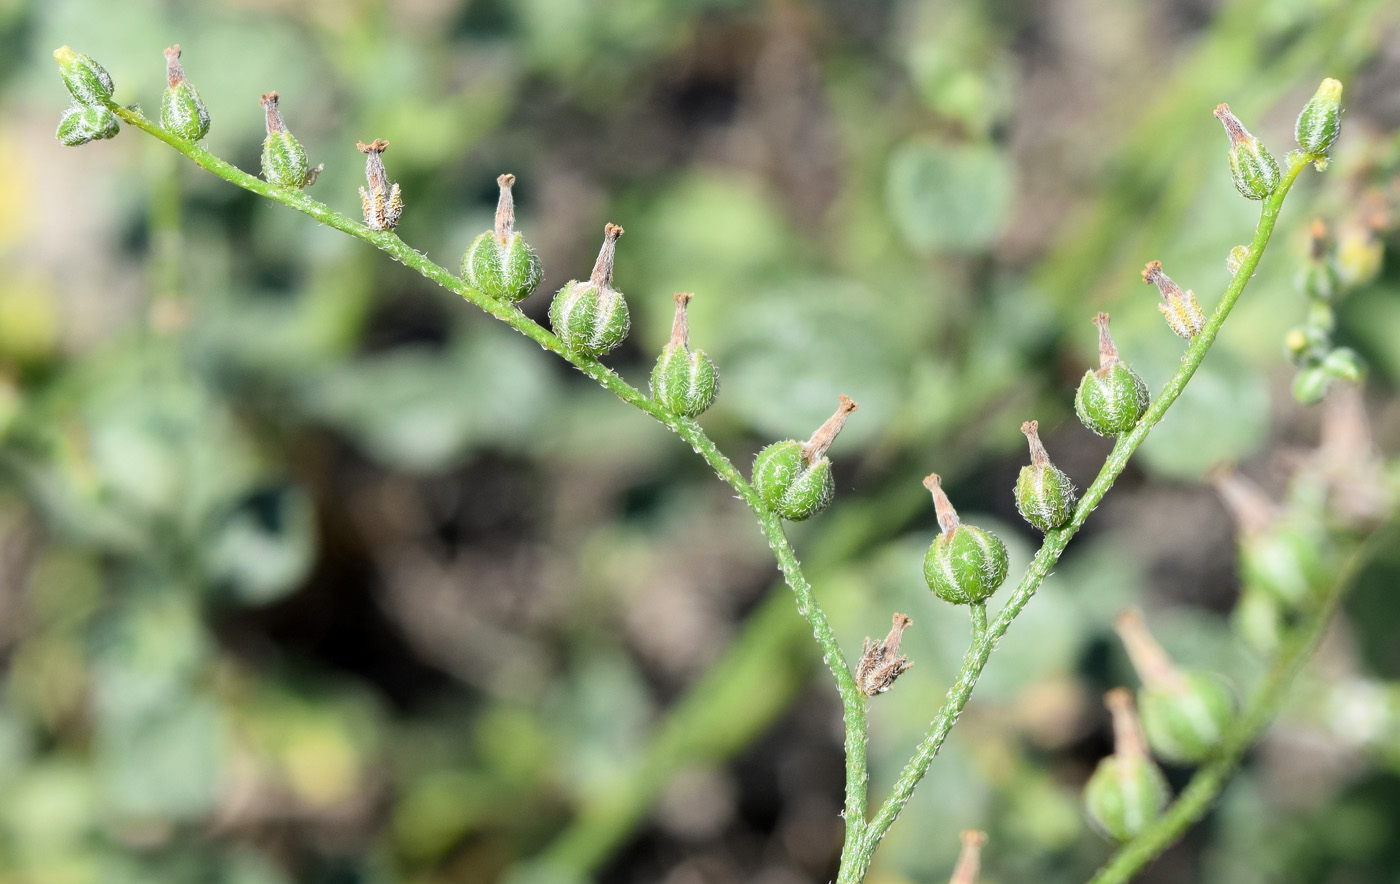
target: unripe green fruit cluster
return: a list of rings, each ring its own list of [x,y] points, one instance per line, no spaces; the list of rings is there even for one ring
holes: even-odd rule
[[[1222,104],[1217,107],[1215,114],[1225,127],[1231,142],[1228,156],[1233,183],[1242,195],[1252,200],[1263,200],[1276,190],[1283,179],[1278,166],[1268,150],[1258,139],[1251,135],[1230,111],[1228,105]]]
[[[194,87],[187,81],[182,81],[175,86],[167,89],[162,98],[160,115],[162,127],[173,134],[190,141],[197,141],[205,137],[210,129],[211,119],[206,107]]]
[[[1009,565],[1006,547],[994,533],[976,526],[959,524],[950,531],[940,533],[926,553],[923,566],[926,582],[937,597],[952,604],[968,604],[982,602],[995,592],[1005,580]]]
[[[99,64],[88,56],[76,52],[66,45],[53,52],[65,85],[75,101],[63,114],[55,133],[56,139],[66,146],[79,146],[94,140],[110,139],[120,132],[118,118],[107,105],[113,93],[114,83],[109,73]]]
[[[599,356],[611,351],[624,341],[630,329],[630,311],[621,293],[612,288],[612,274],[617,239],[625,232],[618,225],[608,224],[605,228],[605,240],[590,278],[585,281],[570,280],[556,294],[549,310],[549,318],[553,331],[570,350],[590,356]]]
[[[651,373],[651,390],[656,401],[675,414],[693,418],[707,410],[717,398],[719,385],[718,371],[714,362],[703,350],[668,345],[663,351]]]
[[[476,237],[464,255],[462,261],[462,276],[469,284],[493,298],[510,303],[519,302],[531,294],[543,278],[542,264],[532,247],[526,243],[521,233],[513,232],[505,242],[499,241],[494,231],[485,231]]]
[[[1295,133],[1298,144],[1308,154],[1326,158],[1340,131],[1342,84],[1337,80],[1329,78],[1323,80],[1314,96],[1309,100],[1298,116],[1295,126]]]
[[[1235,699],[1229,684],[1218,674],[1203,670],[1181,670],[1179,684],[1157,683],[1145,685],[1138,693],[1138,702],[1148,743],[1156,754],[1164,759],[1179,763],[1197,763],[1209,757],[1220,744],[1227,728],[1235,717]]]
[[[1026,434],[1030,443],[1032,463],[1020,470],[1014,496],[1018,512],[1032,525],[1045,533],[1063,525],[1073,516],[1077,500],[1074,486],[1069,477],[1051,463],[1037,435],[1037,422],[1031,421],[1022,425],[1022,432]]]
[[[264,177],[272,184],[300,189],[307,186],[310,173],[309,161],[305,150],[298,140],[289,132],[285,131],[267,133],[262,151],[261,161]]]
[[[834,496],[834,482],[829,459],[823,456],[811,464],[803,454],[803,444],[793,440],[786,440],[771,444],[760,451],[754,462],[753,483],[763,503],[769,510],[790,521],[803,521],[826,509]]]
[[[94,140],[113,138],[119,131],[118,121],[114,113],[104,106],[89,106],[74,104],[65,111],[56,130],[55,136],[59,142],[67,146],[78,146]]]
[[[1150,395],[1145,381],[1125,363],[1117,362],[1105,368],[1086,371],[1075,396],[1075,412],[1084,426],[1100,436],[1116,436],[1130,431],[1150,405]]]
[[[1084,796],[1086,814],[1097,830],[1115,841],[1126,842],[1138,835],[1159,816],[1169,800],[1170,792],[1167,782],[1158,766],[1149,757],[1111,755],[1101,760],[1086,785]]]

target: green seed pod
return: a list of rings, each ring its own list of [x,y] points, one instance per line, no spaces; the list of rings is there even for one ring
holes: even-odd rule
[[[1163,300],[1157,305],[1174,333],[1188,341],[1204,329],[1207,320],[1191,290],[1184,291],[1163,272],[1161,262],[1155,260],[1148,263],[1142,273],[1143,282],[1156,285]]]
[[[1235,522],[1238,540],[1240,577],[1246,591],[1263,590],[1287,610],[1296,610],[1313,598],[1331,580],[1335,565],[1331,542],[1324,524],[1307,508],[1295,507],[1280,509],[1257,485],[1233,470],[1214,472],[1212,482]]]
[[[1232,277],[1238,274],[1239,270],[1252,253],[1251,247],[1247,245],[1237,245],[1231,249],[1227,257],[1227,269]]]
[[[166,49],[168,87],[162,98],[160,116],[162,127],[173,134],[190,141],[198,141],[207,135],[211,124],[210,116],[198,93],[186,78],[179,60],[182,51],[177,44]]]
[[[1038,421],[1024,422],[1021,429],[1028,439],[1032,464],[1021,469],[1015,490],[1015,500],[1018,511],[1033,526],[1045,533],[1068,522],[1074,511],[1077,500],[1073,484],[1069,477],[1052,464],[1038,434]]]
[[[513,303],[521,301],[532,293],[543,278],[542,264],[535,252],[514,229],[515,218],[512,188],[516,178],[511,173],[497,177],[500,193],[493,230],[483,232],[475,238],[462,259],[462,276],[469,284],[491,297]]]
[[[1119,358],[1109,330],[1109,314],[1100,313],[1092,320],[1099,330],[1100,368],[1086,372],[1076,393],[1075,410],[1082,423],[1096,434],[1103,436],[1118,435],[1128,432],[1137,422],[1150,405],[1149,392],[1143,379]]]
[[[1250,649],[1265,659],[1272,658],[1281,647],[1284,634],[1285,613],[1279,601],[1268,592],[1258,587],[1245,586],[1231,615],[1231,627]]]
[[[67,146],[78,146],[94,140],[109,139],[118,134],[119,128],[118,120],[114,113],[105,106],[73,104],[65,111],[56,130],[55,136],[59,142]]]
[[[802,521],[820,512],[829,505],[835,492],[830,461],[824,454],[837,436],[849,416],[859,405],[842,394],[838,409],[813,435],[806,444],[790,440],[773,443],[758,453],[753,466],[753,483],[760,498],[771,512],[791,521]]]
[[[1323,371],[1333,378],[1353,383],[1359,383],[1365,375],[1365,366],[1364,362],[1358,353],[1350,348],[1340,347],[1331,351],[1324,357],[1320,366]]]
[[[1148,742],[1159,757],[1178,763],[1193,763],[1208,758],[1219,744],[1235,714],[1235,700],[1229,685],[1218,675],[1207,670],[1180,670],[1147,630],[1140,611],[1128,608],[1117,619],[1117,629],[1143,685],[1137,697]]]
[[[361,187],[359,191],[362,201],[362,212],[365,225],[372,230],[393,230],[397,225],[403,209],[403,201],[398,183],[389,184],[382,156],[389,145],[388,140],[377,139],[368,145],[357,141],[357,149],[367,155],[366,175],[368,187]]]
[[[1227,104],[1220,104],[1215,111],[1215,115],[1223,124],[1232,143],[1228,154],[1232,178],[1237,190],[1248,199],[1263,200],[1281,184],[1281,175],[1277,163],[1258,139],[1251,135],[1231,112]]]
[[[1086,813],[1093,826],[1108,838],[1121,842],[1128,841],[1140,833],[1160,815],[1169,800],[1169,787],[1163,775],[1146,750],[1140,725],[1134,710],[1131,692],[1118,687],[1106,695],[1105,702],[1112,714],[1115,737],[1115,753],[1102,760],[1086,785],[1084,796]]]
[[[262,152],[262,169],[264,177],[272,184],[299,189],[313,185],[324,165],[311,168],[305,150],[297,139],[288,131],[278,108],[279,96],[275,91],[262,95],[260,102],[265,111],[267,133]]]
[[[110,99],[114,90],[114,84],[110,75],[103,67],[88,56],[78,53],[65,45],[54,51],[53,56],[60,68],[61,75],[65,85],[78,103],[93,106],[100,106]]]
[[[1342,84],[1334,79],[1328,78],[1323,80],[1315,94],[1306,104],[1298,116],[1295,127],[1296,139],[1301,148],[1309,155],[1318,158],[1318,168],[1323,170],[1330,155],[1330,150],[1340,131]]]
[[[1313,405],[1322,401],[1331,385],[1333,378],[1323,369],[1319,366],[1312,366],[1301,370],[1295,377],[1292,392],[1296,401],[1304,405]]]
[[[651,387],[653,398],[671,412],[686,417],[695,418],[709,408],[717,397],[719,381],[716,366],[703,350],[690,350],[688,342],[687,304],[694,295],[687,293],[678,293],[674,296],[676,307],[671,338],[659,358],[651,374]]]
[[[589,281],[569,281],[555,296],[549,310],[549,318],[554,331],[569,349],[588,355],[597,356],[607,353],[622,343],[631,327],[629,309],[622,295],[611,287],[617,239],[625,232],[622,227],[608,223],[605,227],[605,239]]]
[[[930,588],[940,599],[953,604],[980,603],[996,591],[1005,579],[1009,562],[1005,546],[995,534],[979,527],[962,524],[941,486],[941,477],[932,473],[923,483],[933,496],[941,532],[927,551],[924,561],[924,576]]]

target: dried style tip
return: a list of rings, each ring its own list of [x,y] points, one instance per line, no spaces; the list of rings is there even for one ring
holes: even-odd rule
[[[298,140],[288,131],[279,109],[279,95],[276,91],[262,94],[260,101],[266,116],[266,136],[262,153],[262,168],[264,177],[272,184],[299,189],[312,185],[324,168],[323,164],[311,169],[304,149]]]
[[[1340,131],[1340,116],[1342,112],[1342,84],[1337,80],[1328,78],[1323,80],[1315,94],[1307,103],[1300,113],[1295,125],[1295,133],[1298,144],[1313,160],[1318,171],[1325,169],[1330,157],[1330,150]]]
[[[1169,799],[1169,788],[1160,770],[1148,754],[1130,691],[1117,687],[1105,694],[1105,703],[1112,717],[1115,737],[1115,753],[1101,761],[1085,787],[1085,809],[1090,820],[1099,831],[1111,839],[1121,842],[1130,840],[1157,818]]]
[[[1233,182],[1240,193],[1248,199],[1263,200],[1277,188],[1281,181],[1281,175],[1277,164],[1265,147],[1245,129],[1242,123],[1230,111],[1228,105],[1220,104],[1215,111],[1215,116],[1223,123],[1231,143],[1228,155]]]
[[[1156,285],[1163,299],[1157,306],[1166,319],[1170,328],[1180,337],[1189,340],[1202,331],[1206,323],[1206,319],[1193,293],[1189,290],[1184,291],[1163,272],[1161,262],[1155,260],[1148,263],[1142,273],[1143,282]]]
[[[550,307],[549,316],[553,330],[568,348],[585,355],[598,356],[607,353],[621,344],[630,329],[630,313],[625,298],[611,287],[617,239],[625,232],[622,227],[610,223],[605,226],[605,238],[590,279],[586,282],[569,281],[556,295]]]
[[[1092,321],[1099,330],[1100,369],[1086,371],[1076,394],[1075,407],[1077,415],[1086,427],[1101,436],[1118,435],[1131,430],[1149,406],[1149,394],[1144,380],[1120,359],[1109,330],[1109,314],[1099,312]]]
[[[922,483],[932,494],[941,531],[927,550],[924,561],[924,575],[929,588],[941,599],[953,604],[981,603],[998,588],[1005,579],[1009,561],[1005,546],[995,534],[982,528],[962,523],[941,486],[939,474],[930,474]]]
[[[862,655],[857,665],[855,674],[857,684],[864,694],[871,696],[886,692],[898,677],[912,666],[907,657],[898,655],[903,632],[911,625],[911,619],[903,614],[896,613],[893,617],[893,626],[884,640],[876,645],[868,636],[864,639]]]
[[[687,315],[687,306],[693,295],[689,293],[676,293],[674,297],[676,308],[670,341],[660,355],[651,375],[651,387],[654,399],[669,410],[680,415],[693,418],[707,410],[717,397],[719,381],[717,369],[714,363],[703,350],[690,351]]]
[[[111,99],[114,89],[114,84],[110,75],[103,67],[88,56],[78,53],[65,45],[54,51],[53,56],[59,66],[62,79],[66,87],[79,104],[89,106],[101,106]]]
[[[767,446],[756,456],[753,473],[753,483],[760,497],[771,511],[791,521],[805,520],[826,508],[835,494],[830,462],[825,453],[840,431],[848,415],[858,407],[854,401],[842,394],[837,412],[822,425],[805,444],[787,440]]]
[[[517,178],[513,174],[505,173],[496,178],[500,191],[493,229],[482,233],[475,238],[462,259],[462,275],[468,283],[490,297],[511,303],[517,303],[532,294],[543,277],[542,263],[534,251],[515,228],[515,210],[512,188]]]
[[[960,835],[962,845],[949,884],[976,884],[980,870],[981,849],[987,840],[987,834],[974,830],[965,830]]]
[[[168,88],[162,97],[160,115],[162,127],[173,134],[190,141],[198,141],[207,135],[211,122],[209,113],[197,91],[188,81],[179,60],[182,52],[177,44],[164,50],[167,67]]]
[[[839,434],[851,413],[858,409],[858,403],[843,394],[839,398],[838,410],[823,423],[802,448],[802,455],[809,464],[815,464],[824,457],[826,452]]]
[[[1021,430],[1028,440],[1032,462],[1020,471],[1014,495],[1018,511],[1033,526],[1046,532],[1064,525],[1073,515],[1077,501],[1073,483],[1066,474],[1053,466],[1038,435],[1038,421],[1028,421],[1022,425]]]
[[[1228,684],[1215,673],[1199,669],[1179,670],[1147,630],[1140,611],[1132,607],[1120,614],[1116,626],[1143,685],[1138,696],[1143,728],[1150,746],[1161,758],[1180,763],[1195,763],[1207,758],[1221,742],[1235,712],[1234,696]]]
[[[376,139],[368,145],[357,141],[357,148],[367,155],[366,172],[368,187],[360,187],[359,192],[361,197],[364,222],[372,230],[393,230],[397,225],[403,209],[403,203],[399,185],[389,183],[382,155],[389,145],[389,141]]]

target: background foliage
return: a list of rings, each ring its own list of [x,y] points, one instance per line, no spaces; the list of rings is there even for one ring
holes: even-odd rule
[[[1300,183],[1274,251],[1196,380],[1003,644],[959,730],[879,854],[872,881],[921,882],[946,878],[962,827],[990,832],[985,881],[1080,881],[1107,853],[1080,818],[1077,792],[1110,739],[1098,694],[1130,677],[1108,625],[1125,603],[1144,603],[1174,654],[1248,681],[1259,665],[1229,630],[1235,588],[1232,524],[1200,477],[1225,460],[1279,489],[1292,449],[1315,442],[1319,414],[1291,403],[1280,340],[1306,309],[1292,282],[1306,225],[1317,213],[1345,224],[1361,190],[1395,168],[1400,147],[1400,10],[1380,0],[1203,3],[628,0],[125,3],[0,1],[0,113],[7,134],[0,221],[0,882],[443,882],[528,880],[531,856],[599,852],[601,881],[826,881],[839,846],[840,732],[837,700],[748,515],[674,438],[494,323],[358,244],[219,182],[132,133],[76,151],[51,139],[65,97],[48,54],[65,42],[105,63],[123,100],[157,106],[166,44],[176,43],[214,118],[209,147],[254,170],[262,134],[258,93],[278,89],[289,125],[326,170],[313,194],[352,213],[363,162],[352,143],[387,137],[387,164],[406,195],[402,237],[446,265],[491,221],[498,172],[515,172],[522,228],[545,259],[546,282],[523,308],[542,318],[552,291],[588,271],[604,220],[624,224],[616,281],[634,309],[634,336],[609,362],[640,383],[669,331],[672,290],[693,290],[692,338],[719,362],[725,387],[705,426],[737,462],[773,438],[805,438],[844,392],[863,404],[836,447],[838,505],[792,533],[849,654],[900,610],[914,617],[904,648],[919,665],[871,713],[874,786],[889,781],[955,673],[967,624],[931,599],[917,575],[934,517],[918,478],[937,468],[966,519],[997,528],[1023,564],[1035,541],[1008,493],[1024,456],[1020,421],[1035,416],[1058,465],[1084,484],[1108,448],[1072,419],[1072,388],[1096,352],[1092,313],[1109,310],[1120,349],[1156,389],[1179,357],[1136,270],[1155,257],[1209,306],[1228,279],[1223,256],[1252,229],[1254,207],[1233,192],[1212,107],[1225,99],[1281,157],[1296,109],[1324,75],[1347,81],[1347,124],[1332,173]],[[1394,647],[1400,554],[1369,570],[1302,690],[1214,815],[1148,874],[1161,882],[1400,881],[1400,662]],[[1383,450],[1400,439],[1400,271],[1388,271],[1341,306],[1338,337],[1371,361],[1370,405]]]

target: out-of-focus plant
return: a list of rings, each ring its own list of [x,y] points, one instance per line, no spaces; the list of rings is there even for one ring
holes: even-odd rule
[[[549,310],[551,333],[516,306],[542,279],[539,259],[514,226],[511,175],[503,175],[495,228],[478,236],[462,261],[462,278],[429,260],[394,234],[405,205],[382,160],[388,141],[357,145],[368,158],[360,221],[305,195],[320,173],[282,119],[275,91],[261,97],[266,117],[262,180],[216,157],[197,142],[209,131],[209,114],[178,63],[179,48],[167,50],[169,87],[159,123],[116,101],[114,80],[97,62],[64,46],[54,54],[75,103],[61,119],[57,139],[70,146],[115,136],[120,121],[156,137],[219,177],[364,241],[514,328],[684,439],[751,509],[838,688],[845,720],[845,832],[837,882],[863,882],[878,846],[917,788],[965,708],[999,640],[1036,594],[1068,545],[1193,377],[1263,258],[1289,190],[1308,164],[1325,169],[1340,125],[1341,85],[1327,79],[1298,117],[1297,141],[1281,166],[1224,104],[1215,109],[1229,136],[1229,165],[1236,189],[1262,206],[1252,242],[1230,252],[1231,281],[1210,315],[1153,260],[1141,276],[1158,289],[1167,326],[1187,343],[1178,367],[1153,400],[1141,378],[1122,359],[1099,313],[1100,367],[1086,372],[1074,405],[1087,428],[1116,440],[1098,474],[1080,496],[1048,456],[1033,420],[1023,424],[1032,455],[1015,488],[1015,506],[1045,538],[1005,603],[991,616],[986,605],[1009,573],[1007,546],[990,530],[962,523],[935,474],[928,477],[941,531],[925,556],[924,576],[935,597],[970,610],[971,641],[956,680],[886,799],[872,809],[867,791],[868,704],[909,667],[898,646],[911,618],[897,613],[889,638],[867,644],[854,665],[846,658],[781,523],[807,520],[828,508],[835,491],[827,452],[857,404],[843,395],[837,412],[805,442],[779,441],[760,451],[749,482],[695,421],[718,395],[717,363],[690,347],[686,295],[677,295],[672,337],[656,363],[650,396],[628,383],[598,360],[624,342],[632,326],[628,303],[612,283],[620,226],[608,224],[593,273],[560,289]],[[245,600],[265,600],[296,584],[310,562],[311,522],[304,493],[269,476],[211,397],[193,392],[160,400],[153,412],[86,415],[90,435],[79,441],[51,431],[63,422],[14,420],[6,438],[35,498],[129,563],[132,592],[145,599],[111,630],[112,665],[97,672],[110,681],[102,739],[136,747],[111,774],[132,816],[193,817],[210,809],[215,783],[186,779],[151,793],[146,776],[159,777],[167,752],[203,751],[240,733],[200,696],[215,683],[186,595],[161,591],[163,582],[183,579]],[[1125,639],[1143,681],[1140,730],[1126,692],[1109,695],[1120,745],[1089,782],[1087,806],[1099,829],[1125,844],[1094,880],[1125,881],[1209,808],[1242,755],[1276,711],[1281,694],[1326,626],[1366,549],[1359,541],[1394,505],[1394,481],[1379,461],[1362,457],[1354,437],[1349,451],[1324,453],[1298,476],[1297,519],[1314,518],[1315,531],[1274,532],[1290,516],[1253,517],[1242,541],[1248,555],[1263,536],[1291,562],[1260,566],[1293,581],[1295,590],[1249,621],[1268,660],[1268,673],[1237,708],[1232,689],[1210,671],[1176,668],[1133,613],[1122,620]],[[1328,347],[1327,329],[1301,350],[1305,370],[1352,382],[1360,380],[1355,361]],[[182,691],[160,691],[149,707],[141,703],[141,663],[129,650],[162,645],[175,663],[157,666],[158,678],[181,680]],[[157,347],[137,376],[92,378],[92,384],[185,384],[170,347]],[[1167,760],[1200,766],[1189,785],[1171,803],[1148,748]],[[1346,488],[1334,471],[1343,458],[1362,474],[1346,478],[1376,491],[1363,514],[1338,510]],[[305,801],[322,800],[354,778],[340,775],[291,783]],[[953,881],[972,884],[982,837],[969,835]],[[121,488],[104,481],[103,459],[149,465],[146,474],[123,469]],[[540,879],[589,871],[548,859],[527,873]],[[1314,271],[1304,289],[1317,300],[1325,276]],[[1321,399],[1325,384],[1303,384],[1300,399]],[[168,552],[153,568],[145,553],[154,547]]]

